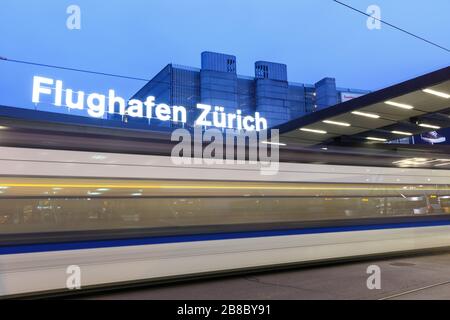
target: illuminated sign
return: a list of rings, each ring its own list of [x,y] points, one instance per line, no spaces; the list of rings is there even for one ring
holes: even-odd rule
[[[357,93],[345,92],[341,92],[341,102],[345,102],[359,97],[364,95],[365,94]]]
[[[117,95],[114,90],[110,89],[107,96],[99,93],[87,93],[63,87],[63,81],[34,75],[33,82],[32,103],[39,103],[42,95],[46,95],[53,98],[53,105],[57,107],[66,106],[70,109],[86,110],[88,115],[95,118],[103,118],[106,113],[111,114],[118,114],[135,118],[146,118],[150,119],[155,118],[161,121],[172,121],[182,123],[187,123],[187,111],[185,107],[181,106],[172,106],[162,103],[156,104],[154,96],[149,96],[143,101],[136,99],[127,100]],[[259,112],[255,112],[254,116],[248,115],[243,115],[241,110],[238,110],[234,113],[226,113],[224,107],[218,106],[213,106],[199,103],[195,106],[199,111],[199,115],[193,123],[197,126],[203,126],[243,130],[248,131],[259,131],[267,129],[267,120],[260,116]]]

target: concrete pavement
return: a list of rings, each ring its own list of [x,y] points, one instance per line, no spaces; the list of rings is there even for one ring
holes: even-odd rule
[[[84,297],[88,299],[192,299],[204,300],[215,299],[381,299],[450,299],[450,252],[371,261],[346,263],[255,274],[229,277],[202,281],[190,282],[107,293]],[[369,276],[366,272],[369,265],[376,265],[380,267],[381,273],[381,289],[368,290],[366,282]]]

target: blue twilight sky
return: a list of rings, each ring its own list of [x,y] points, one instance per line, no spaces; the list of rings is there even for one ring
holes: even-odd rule
[[[336,77],[338,87],[374,90],[450,65],[450,53],[384,25],[380,30],[369,30],[366,26],[366,17],[329,0],[91,0],[0,0],[0,56],[8,58],[149,78],[170,62],[195,67],[200,67],[200,52],[207,50],[237,55],[238,74],[254,75],[253,61],[265,60],[288,64],[289,81],[313,83],[326,76]],[[67,86],[77,90],[104,92],[109,88],[114,88],[125,97],[129,97],[141,87],[145,82],[78,73],[47,68],[26,66],[0,60],[0,104],[31,107],[31,79],[34,74],[62,79]],[[363,11],[371,4],[379,5],[381,12],[381,18],[396,25],[448,48],[450,47],[450,0],[341,0]],[[81,30],[70,30],[66,27],[67,7],[73,3],[81,8]]]

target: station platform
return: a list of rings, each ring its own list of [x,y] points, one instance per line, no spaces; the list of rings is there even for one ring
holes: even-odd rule
[[[184,300],[188,299],[201,300],[251,300],[258,299],[276,300],[280,299],[307,300],[311,299],[340,300],[352,299],[365,300],[399,300],[422,299],[450,299],[450,251],[442,251],[433,253],[376,260],[345,263],[293,269],[218,278],[200,281],[195,281],[136,289],[109,292],[81,297],[83,299],[96,299],[171,300]],[[376,265],[380,267],[381,273],[381,289],[367,289],[367,280],[370,275],[365,272],[370,265]]]

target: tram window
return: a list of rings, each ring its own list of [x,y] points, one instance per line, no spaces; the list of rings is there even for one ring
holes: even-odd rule
[[[0,185],[6,187],[0,195],[0,234],[97,230],[179,228],[190,226],[249,225],[271,223],[323,222],[329,220],[342,220],[397,217],[450,213],[450,196],[446,193],[450,186],[414,186],[392,185],[341,184],[262,182],[184,181],[166,180],[148,180],[82,179],[63,178],[59,179],[18,177],[4,178]]]
[[[72,230],[86,230],[171,227],[266,223],[271,222],[295,222],[366,218],[374,218],[388,216],[414,216],[420,214],[436,213],[437,209],[431,211],[425,196],[403,198],[405,197],[372,197],[368,198],[352,197],[241,197],[207,197],[185,198],[174,197],[152,198],[111,198],[107,199],[97,198],[57,198],[35,199],[31,198],[1,199],[0,220],[0,233],[46,232]],[[442,197],[439,200],[442,212],[450,212],[450,199]]]

